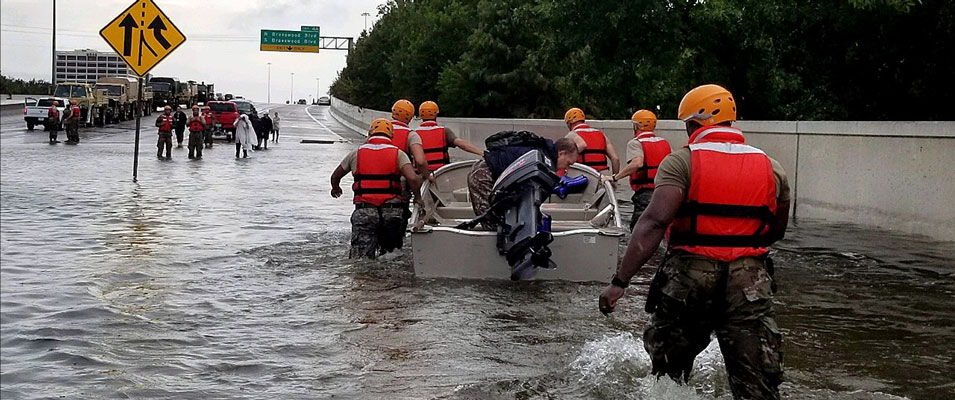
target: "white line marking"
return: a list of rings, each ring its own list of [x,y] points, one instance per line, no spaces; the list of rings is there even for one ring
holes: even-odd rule
[[[323,128],[343,142],[347,142],[349,141],[345,139],[336,133],[334,132],[312,115],[309,111],[310,107],[306,107],[305,112],[306,110],[306,113],[313,121],[317,123]]]

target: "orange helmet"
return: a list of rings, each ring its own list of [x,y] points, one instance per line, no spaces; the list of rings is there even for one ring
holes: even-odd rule
[[[686,93],[681,102],[678,109],[678,118],[684,122],[692,120],[706,126],[728,121],[735,121],[737,113],[735,102],[731,93],[723,87],[713,84],[706,84],[695,88]]]
[[[438,105],[432,101],[426,101],[419,106],[419,115],[422,120],[435,120],[439,111]]]
[[[373,121],[370,126],[368,133],[368,137],[378,134],[382,134],[388,137],[388,138],[392,138],[394,133],[393,124],[388,120],[384,118],[378,118]]]
[[[645,131],[653,131],[655,128],[657,122],[657,118],[655,114],[648,110],[642,109],[637,111],[632,115],[631,119],[636,130]]]
[[[171,111],[171,106],[167,105],[163,107],[164,111]]]
[[[211,110],[211,107],[209,105],[205,105],[203,108],[203,110]]]
[[[55,100],[53,102],[53,106],[58,106],[59,104],[59,102]]]
[[[570,125],[574,123],[581,122],[585,120],[585,116],[583,110],[575,107],[568,110],[565,114],[564,118],[564,122],[568,125]]]
[[[201,108],[197,105],[193,105],[192,108],[194,110],[198,110]]]
[[[78,104],[77,100],[75,99],[71,99],[70,102],[73,106],[74,105]]]
[[[414,116],[415,112],[414,105],[409,101],[405,99],[400,99],[393,104],[392,111],[392,118],[405,123],[409,123]]]

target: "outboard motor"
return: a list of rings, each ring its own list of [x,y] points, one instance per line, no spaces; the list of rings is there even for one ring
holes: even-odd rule
[[[551,252],[548,246],[553,239],[550,229],[550,216],[543,214],[540,209],[542,203],[548,199],[560,179],[554,171],[553,159],[547,158],[541,150],[530,150],[510,164],[500,175],[493,187],[489,217],[498,223],[497,247],[500,253],[505,256],[511,268],[511,280],[527,279],[533,277],[538,268],[556,268],[555,264],[550,260]]]

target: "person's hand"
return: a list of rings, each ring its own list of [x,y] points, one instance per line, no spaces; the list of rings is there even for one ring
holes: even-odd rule
[[[423,219],[418,221],[412,226],[412,231],[416,232],[422,228],[425,224],[424,220]]]
[[[334,198],[338,198],[342,195],[343,191],[342,191],[341,187],[336,186],[331,189],[331,196]]]
[[[616,189],[617,187],[616,181],[613,176],[603,175],[600,176],[601,184],[602,185],[609,182],[611,184],[612,188]]]
[[[432,184],[435,184],[435,179],[434,174],[429,173],[427,176],[427,180]]]
[[[613,312],[618,301],[625,294],[625,289],[612,285],[608,285],[600,296],[599,299],[599,311],[605,315],[608,315]]]

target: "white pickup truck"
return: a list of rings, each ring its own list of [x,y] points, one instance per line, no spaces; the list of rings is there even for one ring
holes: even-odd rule
[[[28,97],[24,99],[24,119],[26,122],[28,130],[34,130],[35,125],[41,125],[48,129],[46,125],[48,111],[54,100],[58,101],[61,119],[63,111],[68,100],[61,98],[38,98]]]

